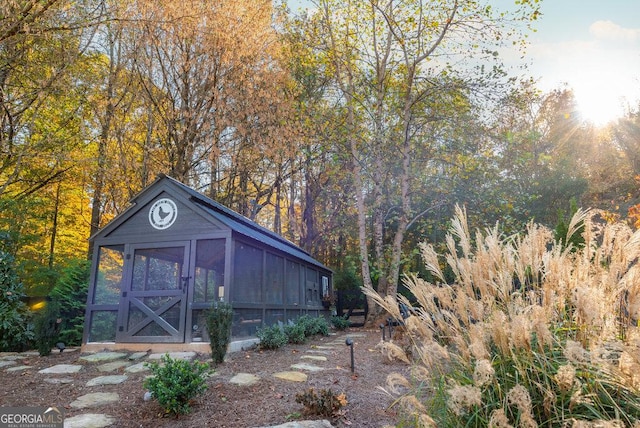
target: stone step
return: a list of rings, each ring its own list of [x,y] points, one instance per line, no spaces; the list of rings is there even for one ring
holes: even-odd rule
[[[87,387],[95,386],[108,385],[116,385],[122,383],[128,379],[128,376],[124,375],[109,375],[105,376],[99,376],[89,380],[86,384]]]
[[[106,362],[124,358],[128,355],[126,353],[116,352],[98,352],[98,353],[82,356],[79,359],[83,361],[90,362]]]
[[[306,382],[308,378],[307,374],[297,371],[284,371],[273,374],[273,378],[274,377],[284,380],[295,382]]]
[[[114,425],[116,421],[115,418],[105,414],[87,413],[89,414],[82,414],[71,417],[65,419],[64,424],[64,428],[103,428],[108,427]]]
[[[82,365],[64,364],[60,364],[38,371],[38,373],[45,374],[67,374],[76,373],[80,371],[83,367]]]
[[[95,393],[90,393],[79,397],[74,401],[70,403],[70,407],[81,409],[83,408],[94,407],[114,403],[120,400],[119,394],[111,392],[97,392]]]

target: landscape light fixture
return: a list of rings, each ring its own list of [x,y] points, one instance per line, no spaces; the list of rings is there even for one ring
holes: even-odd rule
[[[346,345],[350,347],[351,367],[351,372],[354,373],[354,351],[353,347],[354,343],[352,339],[348,337],[347,336],[345,343]]]

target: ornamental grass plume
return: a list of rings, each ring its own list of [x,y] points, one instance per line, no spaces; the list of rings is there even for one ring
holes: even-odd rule
[[[482,404],[480,388],[470,385],[455,385],[446,390],[449,396],[448,405],[451,411],[455,414],[459,416],[466,414],[475,406],[481,406]]]
[[[508,419],[503,408],[500,408],[493,411],[490,418],[488,425],[489,428],[513,428],[513,425],[510,424]]]
[[[557,372],[554,377],[558,387],[561,392],[566,392],[570,391],[573,387],[576,380],[575,376],[576,372],[575,367],[569,363],[559,366]]]
[[[505,236],[498,225],[470,234],[465,210],[458,206],[446,241],[446,254],[438,254],[432,244],[420,244],[420,251],[432,282],[416,275],[406,275],[403,281],[412,298],[400,296],[396,299],[365,290],[384,309],[392,315],[398,311],[398,301],[413,306],[415,314],[407,324],[404,349],[411,350],[414,377],[405,379],[411,384],[396,381],[390,393],[403,396],[397,402],[411,403],[413,414],[401,413],[407,421],[432,420],[436,426],[493,426],[497,427],[570,426],[640,426],[640,275],[640,231],[633,231],[624,223],[607,223],[599,212],[578,210],[572,218],[567,236],[557,240],[550,229],[530,222],[521,234]],[[570,239],[573,234],[580,234],[582,239]]]
[[[492,366],[490,361],[485,359],[476,360],[473,375],[473,380],[476,387],[480,388],[488,384],[494,380],[495,374],[495,370]]]

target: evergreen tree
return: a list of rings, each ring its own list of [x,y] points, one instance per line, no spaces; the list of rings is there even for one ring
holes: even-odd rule
[[[25,296],[24,287],[18,277],[15,267],[15,260],[12,254],[8,250],[10,244],[8,234],[0,231],[0,351],[21,351],[27,348],[34,337],[31,322],[31,314],[29,309],[23,299]]]

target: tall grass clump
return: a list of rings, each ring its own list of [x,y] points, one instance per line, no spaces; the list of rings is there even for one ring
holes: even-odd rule
[[[400,426],[533,427],[607,427],[640,426],[640,335],[637,328],[640,315],[640,231],[634,232],[624,224],[603,222],[596,211],[577,211],[569,222],[566,239],[556,242],[550,229],[531,223],[523,234],[502,236],[499,226],[470,234],[464,209],[457,208],[446,242],[448,251],[440,257],[429,243],[420,247],[425,266],[436,280],[429,282],[416,276],[406,276],[405,283],[415,300],[416,314],[406,320],[405,349],[410,349],[414,364],[411,376],[389,375],[385,391],[396,396],[403,418]],[[370,293],[393,316],[399,317],[397,300]],[[577,232],[582,234],[584,244],[579,247],[564,244]],[[452,284],[445,281],[444,269],[450,269],[455,279]],[[409,304],[407,297],[398,296],[398,301]]]

